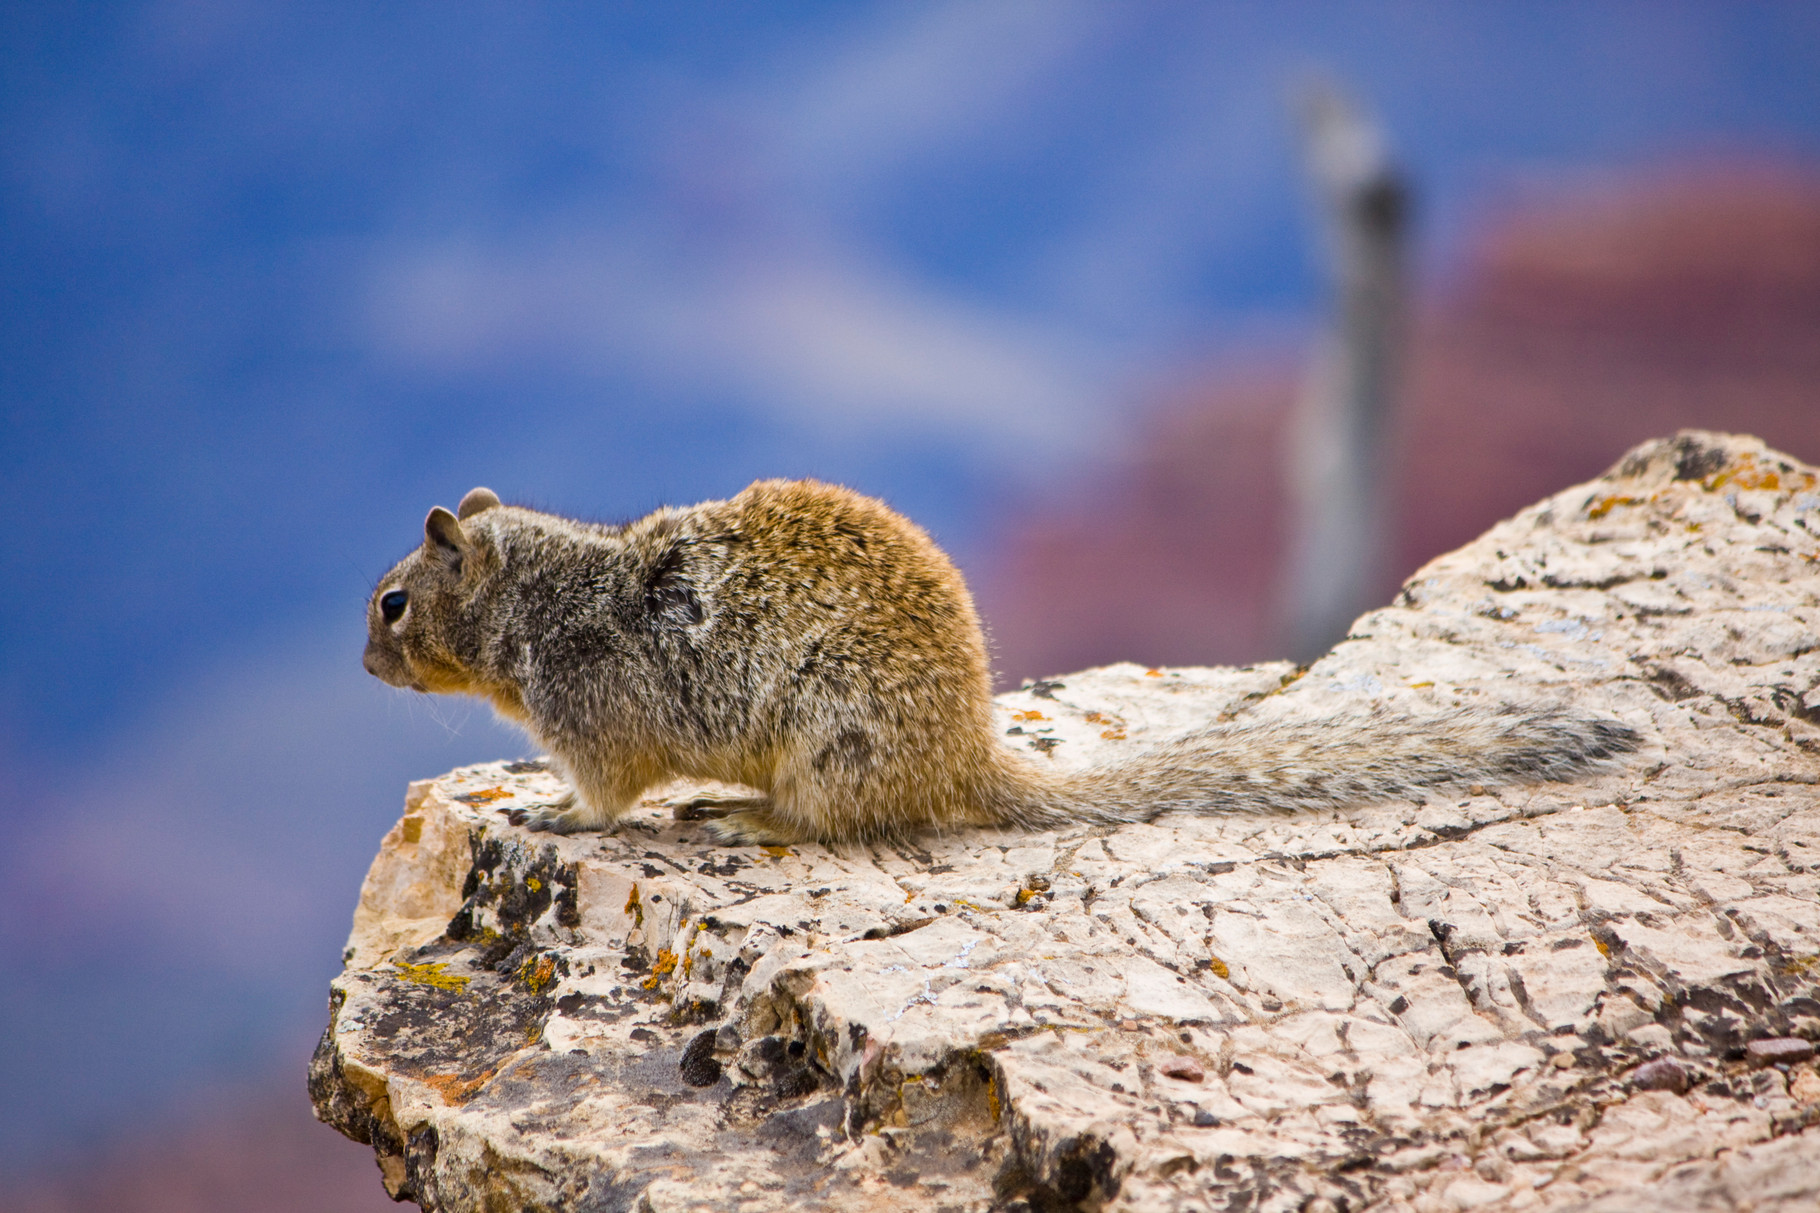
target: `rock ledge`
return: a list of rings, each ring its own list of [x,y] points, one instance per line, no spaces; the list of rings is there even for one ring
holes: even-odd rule
[[[873,847],[723,848],[653,805],[611,835],[530,835],[503,814],[558,790],[538,763],[484,764],[415,785],[370,870],[309,1082],[318,1117],[375,1148],[388,1191],[435,1210],[1103,1209],[1814,1209],[1820,1198],[1820,1083],[1811,1048],[1820,1028],[1820,498],[1815,471],[1748,438],[1690,432],[1637,448],[1606,476],[1541,503],[1426,568],[1315,666],[1161,670],[1113,665],[1000,697],[1006,738],[1074,766],[1226,713],[1327,714],[1374,699],[1416,714],[1459,703],[1562,702],[1620,717],[1643,732],[1646,750],[1622,768],[1578,784],[1499,789],[1292,818],[1167,816],[1150,825],[1032,834],[968,832]]]

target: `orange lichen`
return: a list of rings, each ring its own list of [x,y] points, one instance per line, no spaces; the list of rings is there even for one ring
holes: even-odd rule
[[[516,975],[533,994],[541,994],[556,978],[556,965],[554,959],[547,954],[527,959],[516,971]]]
[[[495,786],[490,788],[463,794],[463,799],[468,803],[477,805],[489,803],[492,801],[511,797],[515,793],[502,787]]]
[[[666,948],[659,951],[650,976],[640,983],[643,989],[655,989],[662,979],[676,969],[679,959],[675,952]]]
[[[1631,506],[1647,504],[1649,499],[1622,495],[1611,495],[1596,500],[1587,507],[1587,516],[1589,520],[1599,520],[1619,506]]]
[[[1033,709],[1025,711],[1020,711],[1012,713],[1012,719],[1018,722],[1041,721],[1049,719],[1040,710]]]
[[[1796,472],[1790,468],[1786,480],[1777,467],[1757,461],[1754,457],[1747,455],[1727,467],[1705,478],[1701,487],[1710,492],[1729,484],[1741,489],[1770,491],[1812,489],[1817,481],[1812,473]]]
[[[436,1075],[424,1077],[423,1081],[440,1095],[446,1105],[459,1106],[469,1099],[494,1076],[495,1070],[488,1070],[476,1078],[463,1080],[459,1075]]]

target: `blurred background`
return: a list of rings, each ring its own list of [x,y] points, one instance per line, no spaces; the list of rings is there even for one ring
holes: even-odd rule
[[[1226,663],[1279,656],[1288,525],[1285,434],[1334,297],[1294,101],[1310,80],[1336,80],[1377,120],[1411,194],[1404,340],[1385,450],[1387,531],[1377,601],[1420,564],[1532,500],[1602,471],[1630,444],[1687,425],[1750,431],[1802,458],[1820,460],[1820,7],[1809,3],[1072,3],[1066,0],[760,5],[334,5],[173,0],[119,5],[11,4],[0,19],[0,479],[10,503],[0,564],[0,1210],[385,1209],[370,1153],[311,1121],[302,1080],[364,869],[412,778],[526,750],[482,708],[391,692],[360,671],[364,601],[373,580],[420,539],[424,511],[484,482],[509,500],[604,521],[736,491],[756,476],[817,475],[884,497],[934,532],[975,584],[1005,684],[1101,662]]]

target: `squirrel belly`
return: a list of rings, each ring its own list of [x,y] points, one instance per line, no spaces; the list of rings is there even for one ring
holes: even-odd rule
[[[993,720],[987,644],[961,574],[922,530],[878,501],[821,482],[760,481],[729,500],[660,510],[625,526],[594,525],[504,504],[486,488],[467,493],[456,512],[431,510],[421,545],[382,578],[368,605],[367,671],[396,687],[483,696],[550,753],[574,791],[525,819],[532,828],[563,832],[610,827],[647,789],[681,776],[746,785],[754,795],[684,805],[725,839],[747,842],[841,841],[976,824],[1037,828],[1147,820],[1165,812],[1285,812],[1363,803],[1450,784],[1566,780],[1638,748],[1638,735],[1622,723],[1555,710],[1459,710],[1420,720],[1381,710],[1317,722],[1235,723],[1206,728],[1083,772],[1058,773],[1000,744]]]

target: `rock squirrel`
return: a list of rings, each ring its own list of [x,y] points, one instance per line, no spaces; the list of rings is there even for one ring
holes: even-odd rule
[[[822,482],[758,481],[730,500],[660,510],[624,526],[592,525],[506,504],[484,487],[467,493],[455,514],[439,506],[426,517],[424,543],[381,579],[369,602],[365,669],[394,687],[483,696],[550,753],[572,791],[521,819],[532,828],[565,832],[609,827],[650,788],[682,775],[744,785],[758,794],[679,805],[730,841],[775,843],[876,838],[931,827],[994,825],[1036,828],[1149,820],[1165,812],[1279,812],[1362,803],[1439,786],[1567,779],[1639,746],[1627,725],[1553,709],[1458,709],[1422,720],[1382,710],[1321,722],[1214,725],[1075,774],[1059,771],[1004,746],[995,735],[986,640],[961,574],[923,530],[878,501]]]

